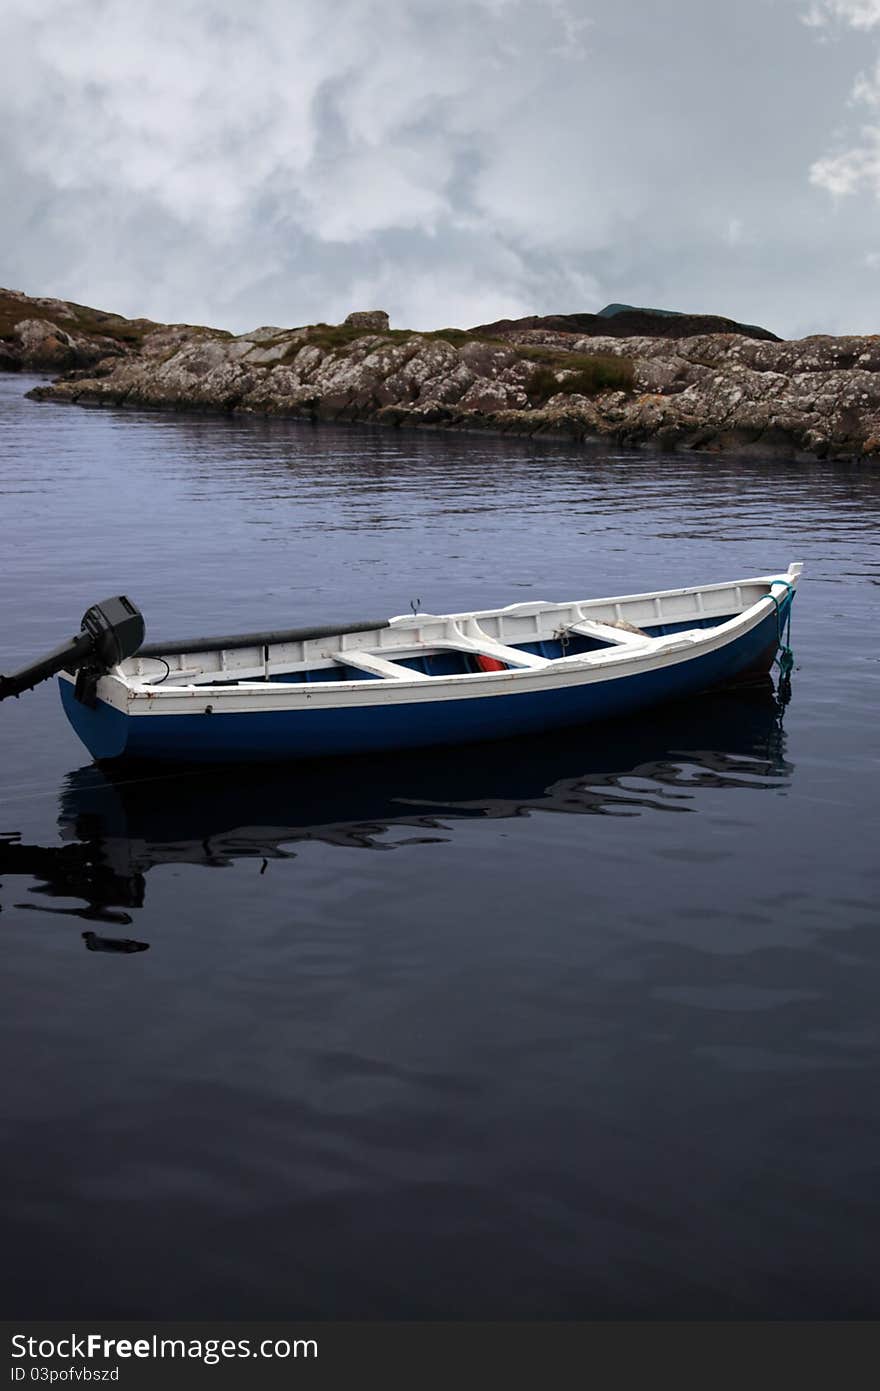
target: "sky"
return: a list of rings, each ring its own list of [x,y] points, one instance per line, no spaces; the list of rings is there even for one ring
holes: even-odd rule
[[[240,332],[258,326],[340,321],[352,309],[384,308],[398,327],[470,326],[504,316],[594,311],[611,301],[725,315],[771,328],[781,335],[880,331],[880,0],[365,0],[0,0],[4,81],[0,89],[0,284],[160,321],[206,323]]]

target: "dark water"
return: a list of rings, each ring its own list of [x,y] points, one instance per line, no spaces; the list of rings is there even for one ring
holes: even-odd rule
[[[771,692],[715,696],[625,723],[522,744],[267,772],[110,781],[87,763],[50,685],[0,708],[3,1133],[3,1308],[7,1316],[672,1317],[878,1317],[880,1308],[877,1250],[880,1179],[880,946],[876,872],[880,608],[879,475],[866,469],[693,458],[607,457],[567,446],[73,410],[23,401],[24,379],[0,377],[1,671],[59,641],[92,601],[124,589],[145,609],[151,636],[404,612],[412,599],[439,611],[527,599],[579,597],[738,577],[807,562],[792,629],[797,662],[791,703],[781,712]]]

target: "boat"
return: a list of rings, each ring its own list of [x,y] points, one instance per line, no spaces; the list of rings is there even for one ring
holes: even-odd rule
[[[559,603],[531,601],[486,610],[440,615],[417,611],[379,621],[144,644],[143,617],[125,595],[92,607],[70,644],[11,677],[0,677],[0,697],[16,695],[51,674],[59,674],[62,705],[75,731],[96,761],[127,759],[184,763],[272,762],[514,738],[631,714],[769,671],[777,659],[786,679],[792,664],[785,636],[803,564],[793,563],[782,573],[693,587]]]

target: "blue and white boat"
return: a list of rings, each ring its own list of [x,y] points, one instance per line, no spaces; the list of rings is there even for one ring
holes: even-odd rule
[[[440,615],[417,612],[374,623],[250,634],[115,648],[104,632],[101,662],[82,657],[60,672],[61,697],[70,722],[94,758],[223,763],[312,758],[516,737],[628,714],[769,671],[781,646],[802,566],[796,562],[783,573],[687,588],[562,603],[534,601],[480,611]],[[16,694],[35,680],[0,677],[0,694]],[[83,619],[82,650],[90,615],[102,613],[99,605]],[[142,624],[137,608],[120,598]]]

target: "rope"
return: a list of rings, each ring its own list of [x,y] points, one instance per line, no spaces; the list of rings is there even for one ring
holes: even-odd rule
[[[102,794],[111,789],[141,785],[148,783],[183,779],[188,778],[210,777],[212,773],[216,774],[216,767],[207,765],[203,768],[179,769],[171,772],[126,779],[107,778],[105,782],[98,784],[93,790]],[[57,781],[34,788],[33,783],[25,783],[3,788],[4,794],[27,790],[27,795],[16,797],[16,803],[26,801],[45,798],[59,798],[59,785]]]
[[[784,585],[786,593],[780,596],[774,593],[772,586],[767,597],[774,602],[775,607],[777,634],[776,651],[774,662],[780,669],[779,694],[784,704],[790,697],[791,675],[794,664],[794,657],[790,642],[791,612],[795,589],[792,583],[786,580],[776,580],[773,585]],[[781,616],[781,605],[789,595],[790,600],[784,621]]]

